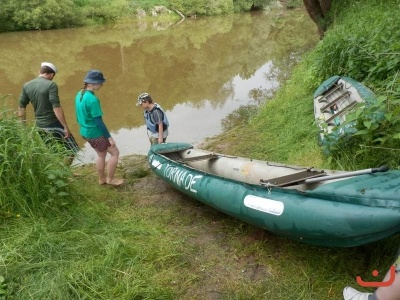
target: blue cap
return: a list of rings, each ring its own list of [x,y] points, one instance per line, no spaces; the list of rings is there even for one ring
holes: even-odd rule
[[[100,84],[105,82],[105,79],[102,72],[98,70],[89,70],[84,80],[85,83],[96,84]]]

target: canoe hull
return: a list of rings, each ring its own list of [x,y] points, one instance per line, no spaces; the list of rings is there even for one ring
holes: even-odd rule
[[[181,192],[201,202],[233,217],[282,236],[302,242],[321,246],[342,247],[356,246],[372,242],[387,237],[400,231],[400,207],[378,207],[360,205],[349,202],[345,203],[323,198],[323,193],[316,190],[310,192],[276,187],[269,187],[241,182],[205,172],[173,160],[157,151],[169,146],[164,146],[158,147],[153,146],[149,152],[148,161],[154,173]],[[181,154],[186,150],[180,150],[176,152]],[[400,177],[398,173],[394,177]]]

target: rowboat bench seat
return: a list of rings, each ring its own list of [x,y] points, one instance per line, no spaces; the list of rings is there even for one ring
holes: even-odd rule
[[[329,124],[329,123],[337,117],[350,109],[355,106],[358,102],[354,100],[354,101],[349,104],[345,107],[339,111],[337,112],[329,118],[326,120],[324,121]]]
[[[332,106],[341,100],[351,95],[349,91],[346,91],[335,99],[324,105],[320,110],[322,112],[329,112],[331,107]]]
[[[205,155],[196,156],[190,157],[177,159],[176,161],[182,163],[197,161],[202,160],[211,159],[215,159],[219,157],[218,155],[214,154],[207,154]]]
[[[307,170],[292,174],[271,179],[266,180],[262,179],[260,181],[261,184],[265,185],[269,185],[273,186],[282,187],[290,185],[295,185],[304,182],[306,179],[318,177],[328,175],[323,171],[313,171],[309,169],[307,169]]]
[[[340,89],[340,91],[343,87],[343,83],[338,83],[340,84],[334,84],[331,88],[326,91],[319,97],[318,102],[320,102],[320,103],[328,101],[328,97],[335,92]]]

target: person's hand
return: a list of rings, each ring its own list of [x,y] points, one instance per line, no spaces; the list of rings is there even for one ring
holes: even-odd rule
[[[64,128],[64,134],[65,138],[71,137],[70,136],[69,128]]]

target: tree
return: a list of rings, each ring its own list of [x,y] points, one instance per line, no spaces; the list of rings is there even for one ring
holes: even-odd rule
[[[311,18],[316,24],[318,28],[321,39],[322,38],[327,28],[327,23],[328,25],[327,19],[326,19],[331,6],[332,0],[303,0],[303,2],[308,13]]]

